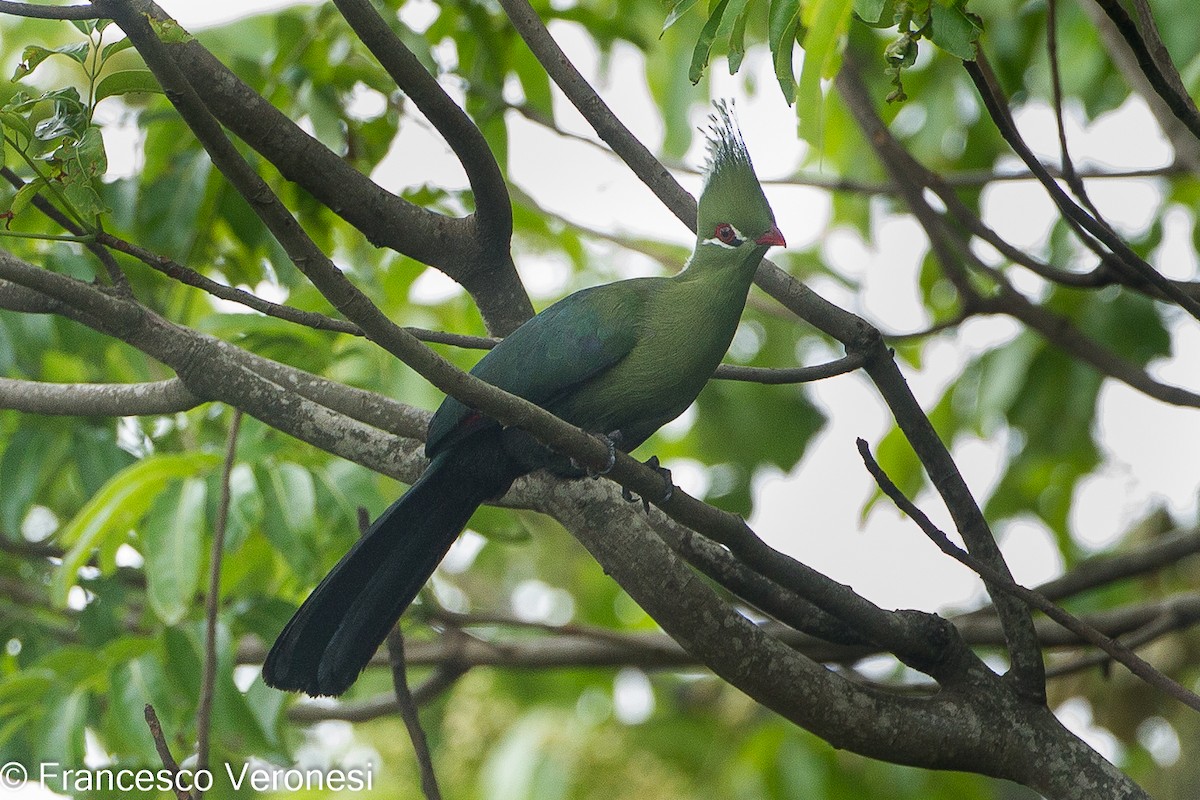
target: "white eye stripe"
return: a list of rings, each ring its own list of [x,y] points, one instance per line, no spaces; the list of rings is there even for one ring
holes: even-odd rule
[[[733,244],[722,241],[719,237],[714,237],[702,240],[702,244],[714,244],[726,249],[735,249],[745,242],[746,238],[737,228],[730,224],[724,223],[733,233],[738,243]]]

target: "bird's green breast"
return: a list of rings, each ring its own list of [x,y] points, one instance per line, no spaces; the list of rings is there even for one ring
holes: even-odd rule
[[[637,445],[662,425],[678,416],[691,404],[726,352],[744,306],[748,282],[734,276],[688,276],[684,273],[677,277],[639,280],[641,312],[633,316],[637,329],[636,344],[623,359],[579,388],[555,410],[562,418],[604,433],[621,430],[626,448]]]

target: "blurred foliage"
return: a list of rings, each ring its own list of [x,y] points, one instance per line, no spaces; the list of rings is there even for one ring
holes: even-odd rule
[[[0,538],[0,588],[0,629],[0,762],[83,764],[85,751],[138,767],[158,764],[140,709],[153,702],[178,755],[193,747],[203,642],[201,601],[230,410],[206,405],[186,413],[143,419],[52,419],[0,411]],[[1016,104],[1050,98],[1042,0],[680,0],[669,5],[630,0],[534,2],[542,17],[586,35],[605,69],[622,53],[640,53],[646,91],[661,112],[663,156],[685,155],[716,62],[758,92],[746,60],[764,56],[810,147],[805,164],[852,181],[879,182],[883,174],[843,104],[826,86],[847,46],[864,62],[881,112],[920,161],[940,173],[992,169],[1008,153],[957,63],[981,40]],[[985,778],[899,768],[837,752],[704,674],[630,674],[598,669],[530,673],[477,669],[423,712],[445,794],[457,798],[921,798],[1025,798],[1030,794]],[[2,18],[0,97],[5,162],[29,187],[0,189],[9,232],[38,235],[63,233],[29,206],[37,191],[87,229],[100,217],[105,229],[228,283],[279,296],[298,308],[329,311],[237,195],[221,180],[114,28]],[[376,766],[375,795],[415,796],[418,779],[402,724],[391,717],[355,726],[350,742],[338,722],[306,730],[285,721],[291,702],[233,663],[238,641],[270,641],[297,604],[355,538],[357,506],[378,514],[401,490],[394,482],[337,460],[247,418],[239,440],[223,576],[213,761],[239,764],[254,756],[285,765],[317,749],[350,762],[366,753]],[[1068,563],[1080,556],[1068,522],[1075,486],[1104,463],[1094,417],[1102,378],[1030,333],[1023,333],[975,357],[929,412],[946,441],[1007,436],[1011,453],[986,506],[991,521],[1035,516],[1053,531]],[[328,3],[245,19],[195,35],[244,80],[364,173],[377,169],[406,127],[424,124]],[[506,609],[523,586],[548,591],[572,622],[626,631],[653,630],[653,624],[558,525],[536,515],[484,508],[471,524],[486,540],[467,571],[437,575],[433,597],[474,610]],[[646,450],[707,467],[707,499],[741,514],[751,513],[755,474],[795,468],[832,410],[819,408],[804,388],[713,382],[700,397],[689,425],[656,436]],[[494,4],[462,0],[414,5],[413,28],[393,15],[395,29],[426,66],[457,93],[506,166],[512,106],[551,122],[558,106],[548,78]],[[124,262],[135,295],[173,321],[313,372],[430,408],[441,398],[410,371],[360,339],[304,329],[232,308],[131,262]],[[1148,701],[1140,684],[1090,675],[1056,686],[1060,699],[1093,698],[1097,719],[1118,735],[1126,768],[1165,798],[1194,783],[1196,726],[1168,704]],[[410,299],[422,266],[372,247],[331,212],[261,163],[261,171],[315,238],[395,320],[443,330],[482,334],[480,318],[463,293],[431,306]],[[44,381],[148,381],[170,376],[135,350],[58,317],[0,313],[0,375]],[[1162,308],[1130,292],[1054,289],[1043,303],[1133,363],[1146,365],[1172,349]],[[550,257],[570,288],[611,279],[622,243],[575,230],[514,192],[517,255]],[[1076,4],[1060,4],[1063,91],[1091,120],[1124,104],[1130,92]],[[759,366],[792,366],[801,354],[829,352],[819,336],[751,305],[729,360]],[[99,266],[74,242],[9,238],[5,246],[49,269],[91,280]],[[895,202],[836,192],[827,228],[853,231],[868,242]],[[96,107],[137,131],[135,174],[110,176]],[[911,495],[926,483],[911,451],[895,431],[879,447],[879,460]],[[1193,90],[1200,79],[1200,28],[1167,24],[1165,40]],[[954,317],[956,296],[928,258],[918,286],[932,324]],[[1161,769],[1141,743],[1148,719],[1174,728],[1184,749],[1173,770]],[[858,285],[815,249],[789,254],[789,267],[853,293]],[[471,209],[469,192],[422,184],[404,190],[411,201],[454,215]],[[1078,247],[1058,229],[1038,255],[1062,266],[1079,256]],[[1156,219],[1175,204],[1195,208],[1197,185],[1173,179]],[[12,547],[44,538],[61,551],[61,567],[19,553]],[[351,700],[390,690],[387,676],[371,671],[352,689]],[[1189,18],[1188,0],[1154,0],[1161,19]],[[1092,603],[1105,607],[1137,598],[1141,586],[1110,590]],[[1153,591],[1195,586],[1182,571],[1166,571]],[[640,242],[641,252],[681,258],[669,243]],[[1152,253],[1162,234],[1157,222],[1134,246]],[[1195,639],[1180,640],[1178,664],[1196,664]],[[430,635],[419,608],[406,623],[414,639]],[[925,344],[904,344],[900,357],[920,364]],[[443,347],[455,362],[468,367],[479,354]],[[983,191],[966,187],[963,201],[978,208]]]

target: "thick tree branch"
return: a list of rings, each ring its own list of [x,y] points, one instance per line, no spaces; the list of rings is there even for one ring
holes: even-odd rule
[[[476,209],[473,220],[484,246],[508,253],[512,229],[512,207],[503,174],[482,133],[391,29],[369,0],[334,0],[334,4],[366,47],[448,143],[466,172],[475,199]]]
[[[1183,82],[1170,59],[1154,26],[1153,16],[1144,5],[1138,7],[1151,44],[1149,45],[1124,7],[1116,0],[1093,0],[1097,5],[1103,9],[1133,52],[1139,66],[1155,91],[1163,100],[1171,111],[1187,128],[1195,138],[1200,139],[1200,116],[1194,103],[1184,88]]]
[[[30,381],[0,377],[0,408],[15,410],[34,414],[113,417],[170,414],[186,411],[203,402],[190,393],[178,377],[150,383],[128,384],[70,384]]]
[[[1076,4],[1097,30],[1104,48],[1131,89],[1143,99],[1173,147],[1175,162],[1188,172],[1200,171],[1200,142],[1157,91],[1139,65],[1138,58],[1112,20],[1094,0],[1089,0]]]
[[[306,398],[293,387],[298,385],[310,392],[322,392],[334,398],[337,404],[403,422],[405,415],[388,412],[387,406],[346,387],[339,391],[324,389],[319,380],[305,381],[301,372],[253,356],[219,340],[176,325],[132,301],[108,295],[95,286],[27,264],[0,249],[0,290],[6,281],[46,297],[51,309],[98,331],[124,341],[174,370],[190,393],[201,400],[218,400],[242,409],[271,426],[319,448],[382,473],[412,481],[419,473],[421,463],[412,440],[389,435]],[[279,375],[281,383],[264,377],[254,367]]]
[[[27,2],[13,2],[9,0],[2,0],[0,4],[0,14],[5,14],[22,17],[56,20],[90,20],[102,18],[100,14],[89,4],[58,6],[41,5]]]

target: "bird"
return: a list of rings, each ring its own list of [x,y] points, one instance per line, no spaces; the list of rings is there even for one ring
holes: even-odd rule
[[[717,102],[707,132],[707,154],[694,249],[682,270],[670,277],[639,277],[582,289],[545,308],[499,342],[470,371],[475,376],[550,411],[563,420],[609,441],[611,450],[631,451],[691,405],[727,351],[738,325],[757,266],[770,247],[787,245],[756,175],[731,106]],[[542,468],[564,477],[581,477],[585,472],[520,429],[506,426],[449,396],[430,419],[425,446],[428,466],[407,492],[382,513],[305,600],[280,633],[263,663],[263,677],[267,686],[319,696],[340,696],[354,683],[398,619],[424,585],[479,505],[503,495],[516,478]]]

